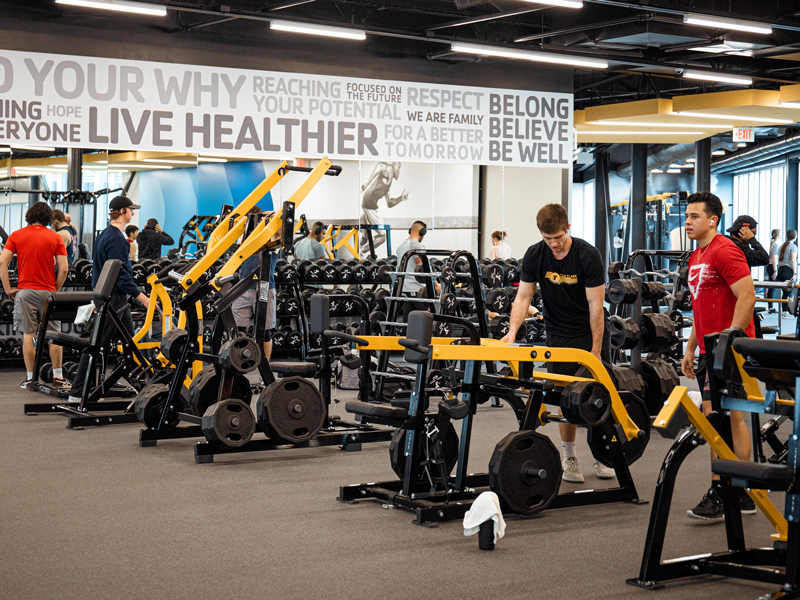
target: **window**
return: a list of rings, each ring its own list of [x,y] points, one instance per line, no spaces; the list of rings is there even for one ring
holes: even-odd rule
[[[595,206],[594,181],[590,181],[583,184],[573,184],[573,190],[570,219],[571,229],[570,234],[575,237],[582,239],[593,245],[595,242]]]
[[[754,218],[758,224],[756,238],[768,252],[771,239],[771,229],[781,229],[781,239],[785,241],[786,211],[785,186],[786,177],[785,166],[734,176],[733,197],[733,217],[724,221],[731,222],[740,215],[748,215]],[[763,266],[753,269],[754,279],[765,279],[766,275]]]

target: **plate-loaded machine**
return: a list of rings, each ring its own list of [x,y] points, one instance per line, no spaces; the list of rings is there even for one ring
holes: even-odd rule
[[[627,580],[628,584],[658,590],[668,581],[700,575],[726,576],[778,585],[779,589],[765,596],[774,599],[800,598],[800,554],[798,550],[800,531],[800,489],[796,472],[800,463],[800,404],[793,399],[800,383],[800,342],[749,339],[739,329],[706,336],[704,345],[714,353],[713,369],[708,371],[711,394],[712,412],[707,418],[688,396],[687,387],[677,386],[653,424],[663,437],[678,438],[665,457],[658,479],[639,577]],[[712,471],[721,476],[725,524],[727,542],[725,551],[662,560],[663,547],[676,478],[682,463],[692,451],[707,442],[719,458],[712,463]],[[793,425],[784,464],[739,462],[733,452],[729,410],[737,410],[756,413],[775,414],[781,410],[791,410]],[[773,548],[754,548],[746,546],[737,488],[744,488],[776,530],[772,536]],[[782,514],[767,496],[767,491],[786,491],[785,508]],[[760,379],[766,386],[766,393],[762,395],[758,383]]]
[[[109,304],[121,267],[121,261],[109,260],[104,264],[94,292],[54,292],[46,301],[36,342],[34,372],[35,390],[60,399],[50,403],[25,403],[24,408],[25,414],[60,413],[68,417],[67,428],[72,429],[115,424],[132,423],[138,421],[132,411],[132,401],[101,401],[106,398],[131,398],[154,374],[154,363],[147,359],[143,352],[158,346],[157,342],[143,341],[150,331],[155,318],[156,298],[162,305],[162,332],[170,331],[172,316],[171,300],[162,286],[156,283],[156,275],[151,275],[148,280],[152,287],[151,301],[142,326],[133,336],[123,326],[116,311]],[[69,392],[55,389],[51,385],[40,380],[43,353],[48,343],[74,348],[91,356],[80,403],[64,403]],[[97,310],[94,327],[90,336],[84,337],[46,330],[51,320],[74,320],[78,307],[94,302]],[[117,364],[111,373],[106,373],[106,363],[115,348],[118,356]],[[112,343],[103,346],[101,342],[107,322],[113,329]],[[117,384],[122,378],[134,386]]]
[[[410,314],[406,338],[367,338],[370,348],[392,350],[404,348],[404,360],[416,366],[415,386],[409,400],[396,399],[390,407],[354,402],[347,403],[346,410],[361,415],[382,418],[401,427],[390,444],[390,460],[398,480],[341,486],[338,500],[352,504],[370,498],[415,512],[415,524],[430,526],[437,522],[462,518],[480,492],[491,489],[499,494],[504,512],[531,515],[545,509],[621,501],[640,503],[628,466],[642,454],[649,438],[649,417],[642,401],[629,392],[618,392],[603,364],[588,352],[574,349],[531,346],[507,346],[497,340],[481,339],[475,325],[462,318],[416,310]],[[550,440],[535,429],[551,421],[574,423],[588,427],[594,457],[615,469],[620,487],[558,494],[562,472],[560,454]],[[468,465],[472,426],[477,406],[493,396],[505,397],[514,408],[521,427],[498,442],[486,474],[469,474]],[[481,364],[487,361],[508,362],[517,373],[521,362],[574,362],[583,365],[590,374],[586,377],[571,377],[535,371],[529,380],[514,380],[481,373]],[[428,360],[464,361],[462,382],[450,390],[426,389]],[[432,338],[435,320],[463,328],[469,339],[452,340]],[[565,417],[547,411],[545,404],[559,404]],[[428,412],[431,397],[441,396],[436,412]],[[458,437],[450,422],[461,419],[461,433]],[[455,466],[455,478],[449,475]]]

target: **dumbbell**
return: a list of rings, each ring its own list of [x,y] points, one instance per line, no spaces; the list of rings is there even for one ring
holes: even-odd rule
[[[386,298],[391,295],[390,291],[384,288],[380,288],[375,291],[375,297],[374,310],[377,310],[381,312],[388,313],[388,304]]]
[[[383,260],[379,260],[371,265],[369,269],[369,281],[376,283],[391,283],[391,278],[390,274],[394,269]]]
[[[145,285],[147,278],[147,269],[142,265],[137,263],[132,265],[132,269],[134,282],[138,285]]]
[[[157,261],[157,263],[160,268],[159,270],[162,270],[167,267],[172,265],[173,261],[169,258],[162,258],[161,260]]]
[[[484,263],[481,268],[481,279],[483,283],[489,287],[495,288],[503,285],[505,277],[503,267],[490,261],[488,264]]]
[[[298,331],[293,330],[290,325],[289,327],[288,325],[281,328],[281,332],[285,335],[285,347],[293,350],[301,348],[303,343],[303,338],[302,334]]]
[[[72,361],[63,363],[62,368],[62,372],[64,375],[64,377],[70,381],[73,381],[77,372],[78,367],[78,363]]]
[[[276,301],[276,314],[281,316],[285,314],[285,304],[287,299],[291,297],[288,293],[284,292],[277,294]]]
[[[341,263],[337,265],[338,278],[340,282],[344,283],[348,283],[353,281],[354,272],[353,268],[350,264],[337,261],[337,262]]]
[[[289,282],[295,280],[297,276],[297,269],[295,265],[289,263],[284,259],[280,259],[276,262],[275,275],[275,280],[283,282]]]
[[[5,354],[10,358],[18,358],[22,356],[22,346],[20,342],[15,338],[6,338],[5,343]]]
[[[504,273],[504,285],[509,286],[515,283],[519,280],[519,265],[517,259],[508,259],[502,265]]]
[[[338,279],[338,274],[337,265],[333,263],[339,261],[330,261],[323,259],[317,261],[316,265],[321,271],[321,281],[325,283],[335,283]]]
[[[367,289],[362,289],[359,294],[366,303],[370,312],[374,309],[376,301],[376,295],[374,291]]]
[[[46,383],[52,383],[53,375],[53,367],[51,363],[48,362],[41,365],[40,370],[40,378]]]
[[[353,274],[352,279],[355,283],[363,283],[367,281],[369,277],[369,271],[367,262],[361,262],[353,260],[349,263],[353,270]]]
[[[369,316],[370,326],[370,330],[372,335],[382,335],[382,327],[381,322],[386,320],[386,313],[379,311],[372,311]]]
[[[2,316],[3,320],[11,322],[13,320],[14,300],[8,298],[4,298],[0,303],[0,313]]]
[[[503,337],[509,332],[510,320],[508,316],[498,315],[491,319],[490,324],[490,330],[495,338],[499,339]]]
[[[285,349],[287,344],[286,333],[282,330],[274,330],[272,337],[273,348],[277,350]]]
[[[69,267],[67,274],[66,283],[69,285],[74,285],[79,283],[78,275],[74,268],[75,267]]]
[[[682,289],[675,293],[675,308],[679,310],[687,312],[692,310],[692,299],[690,291],[687,289]]]
[[[486,293],[486,303],[489,309],[494,312],[503,313],[507,312],[510,308],[511,304],[508,294],[503,288],[493,288]]]
[[[319,261],[316,263],[312,263],[309,261],[302,261],[298,266],[298,272],[306,281],[316,283],[323,281],[323,270],[319,263],[323,261]]]

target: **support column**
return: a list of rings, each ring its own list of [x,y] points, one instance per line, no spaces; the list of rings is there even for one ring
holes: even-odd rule
[[[711,182],[711,138],[705,138],[695,143],[695,192],[710,192]]]
[[[595,201],[595,245],[600,252],[605,268],[609,263],[608,224],[608,205],[609,157],[607,153],[603,151],[599,151],[595,153],[595,183],[594,187]]]
[[[798,230],[798,186],[800,182],[798,174],[798,160],[791,160],[787,155],[786,164],[786,191],[785,195],[786,203],[786,229]]]
[[[82,149],[78,148],[67,148],[67,165],[68,169],[67,188],[68,191],[77,190],[82,190]],[[84,242],[84,206],[81,206],[79,220],[77,224],[77,237],[78,243]],[[68,204],[64,209],[68,211]]]
[[[631,251],[646,248],[646,202],[647,180],[647,144],[631,144],[631,192],[628,216],[628,226],[630,230]]]

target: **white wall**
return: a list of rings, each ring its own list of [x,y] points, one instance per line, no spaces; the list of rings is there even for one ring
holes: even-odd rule
[[[563,174],[561,169],[551,169],[520,167],[506,167],[490,166],[485,168],[482,237],[483,257],[487,256],[491,247],[491,233],[496,230],[504,230],[507,234],[507,243],[511,246],[513,257],[521,259],[528,247],[541,240],[541,236],[536,225],[536,215],[539,209],[546,204],[553,203],[561,204],[567,190],[563,190]]]

